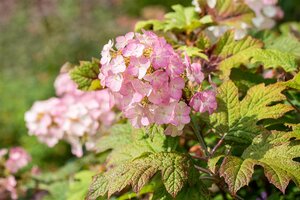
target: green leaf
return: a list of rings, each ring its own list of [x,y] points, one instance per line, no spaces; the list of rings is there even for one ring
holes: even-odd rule
[[[66,195],[68,188],[68,182],[66,181],[58,181],[46,186],[40,186],[40,188],[48,191],[48,194],[42,199],[49,200],[64,200],[66,199]]]
[[[300,57],[300,43],[296,38],[287,36],[281,36],[269,41],[265,44],[265,48],[270,49],[274,49],[283,52],[291,54],[295,56],[299,59]]]
[[[182,52],[186,52],[189,57],[194,57],[196,56],[204,59],[208,61],[208,56],[206,54],[202,53],[201,54],[202,50],[196,47],[187,46],[183,45],[184,46],[179,46],[181,47],[177,49],[184,51]]]
[[[195,170],[193,166],[193,162],[189,156],[185,154],[176,153],[172,152],[161,152],[159,153],[151,153],[140,157],[128,162],[124,162],[124,163],[106,172],[95,177],[93,181],[92,185],[89,191],[87,199],[95,199],[99,196],[104,196],[107,192],[108,196],[110,196],[115,193],[121,191],[130,184],[134,190],[132,191],[138,192],[151,178],[155,174],[159,171],[161,171],[164,184],[167,191],[174,197],[182,188],[187,181],[189,176],[188,175],[191,171]]]
[[[71,200],[84,199],[88,191],[88,188],[92,180],[92,176],[95,175],[95,172],[84,170],[86,171],[80,171],[80,172],[75,174],[74,177],[74,181],[69,184],[69,188],[67,194],[67,200]]]
[[[226,182],[229,186],[230,191],[234,194],[242,187],[249,183],[253,173],[255,164],[264,167],[264,173],[270,182],[283,192],[284,192],[291,179],[293,180],[299,188],[300,182],[300,163],[292,159],[300,157],[300,146],[299,142],[300,136],[300,132],[296,130],[291,132],[275,132],[259,135],[254,139],[252,144],[246,149],[240,158],[232,156],[227,156],[223,161],[220,168],[220,174],[224,177]]]
[[[256,52],[251,60],[252,63],[256,63],[257,62],[262,63],[265,68],[273,68],[282,67],[286,72],[290,72],[296,70],[297,68],[297,64],[294,56],[290,53],[283,52],[276,50],[271,49],[267,49],[265,50],[260,50]]]
[[[262,43],[262,42],[249,36],[246,37],[240,40],[235,40],[234,37],[234,31],[229,31],[225,33],[217,42],[214,49],[213,54],[220,56],[222,58],[226,58],[246,50],[256,48],[261,48],[263,44]]]
[[[242,187],[246,185],[250,182],[254,169],[255,162],[251,159],[244,160],[237,157],[231,156],[227,156],[223,161],[220,170],[220,174],[225,180],[229,186],[229,190],[234,194]]]
[[[223,74],[221,75],[224,77],[228,77],[230,74],[230,69],[238,67],[243,64],[245,65],[250,64],[260,63],[261,64],[266,68],[273,68],[282,67],[286,72],[290,72],[296,70],[297,68],[297,64],[294,56],[288,53],[285,53],[277,50],[269,49],[250,48],[240,52],[226,59],[225,59],[219,63],[219,68]]]
[[[184,30],[188,31],[189,32],[201,26],[201,23],[199,19],[198,14],[195,10],[194,7],[184,7],[180,5],[175,5],[171,8],[176,12],[171,12],[166,14],[165,17],[166,20],[164,21],[166,22],[165,29],[163,30],[167,31],[175,29]],[[207,20],[202,21],[205,22],[207,22]]]
[[[162,21],[156,20],[149,20],[145,21],[140,21],[136,23],[135,27],[135,31],[138,32],[139,32],[144,29],[147,30],[151,30],[156,31],[163,30],[165,25],[166,24]]]
[[[107,132],[109,133],[106,135],[102,136],[99,140],[96,145],[96,151],[99,152],[103,152],[111,149],[115,149],[121,146],[131,143],[133,139],[132,128],[130,124],[114,124]]]
[[[207,164],[209,169],[213,172],[216,173],[217,167],[216,169],[217,164],[220,160],[220,159],[224,157],[226,155],[218,155],[220,156],[216,156],[211,158],[210,157]]]
[[[202,33],[200,34],[199,34],[197,39],[196,42],[196,47],[202,50],[208,49],[211,46],[211,42],[209,38],[203,33]]]
[[[297,90],[300,90],[300,73],[299,73],[295,75],[293,79],[286,82],[284,84],[289,87]]]
[[[243,94],[245,94],[249,88],[253,87],[253,86],[261,83],[270,84],[274,83],[277,81],[274,79],[264,79],[262,75],[260,74],[253,73],[248,70],[244,70],[237,68],[233,68],[230,75],[230,78],[236,85]]]
[[[164,134],[164,130],[160,128],[158,128],[156,133],[152,133],[152,136],[148,135],[145,131],[146,130],[138,129],[133,130],[133,133],[134,137],[129,144],[122,144],[122,148],[121,149],[119,145],[108,157],[107,164],[110,166],[114,166],[119,164],[125,161],[132,160],[145,154],[150,153],[160,152],[167,151],[173,151],[175,150],[177,146],[178,140],[170,137],[168,137]]]
[[[282,116],[287,112],[293,109],[291,106],[279,103],[273,103],[275,102],[282,101],[286,99],[284,95],[280,93],[285,89],[284,85],[279,83],[266,86],[264,84],[260,84],[249,89],[242,101],[239,100],[239,96],[238,89],[232,81],[226,81],[217,89],[217,96],[218,108],[216,112],[204,118],[208,123],[208,125],[220,135],[226,134],[225,141],[247,145],[251,144],[253,137],[267,131],[262,126],[258,126],[257,123],[260,120],[270,118],[276,119]]]
[[[72,70],[70,71],[70,75],[73,81],[78,85],[78,89],[85,90],[85,91],[92,90],[96,90],[101,88],[100,81],[98,78],[100,65],[99,60],[95,59],[93,59],[92,62],[84,61],[80,62],[80,65],[76,67]]]
[[[168,193],[163,185],[159,184],[157,186],[154,192],[152,199],[155,200],[200,200],[209,200],[210,198],[209,192],[202,182],[200,180],[199,183],[196,184],[192,186],[189,185],[184,187],[178,194],[174,199],[169,193]]]
[[[92,182],[92,183],[89,188],[87,196],[87,199],[96,199],[101,196],[103,196],[107,193],[108,187],[108,181],[104,175],[103,174],[99,174],[95,176],[94,175]]]

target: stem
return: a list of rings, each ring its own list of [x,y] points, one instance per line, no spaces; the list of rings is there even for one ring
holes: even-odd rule
[[[194,130],[195,135],[196,135],[198,140],[201,147],[204,151],[205,156],[207,157],[209,154],[209,152],[208,152],[206,144],[202,135],[200,131],[199,127],[196,122],[196,120],[194,116],[191,117],[192,122],[192,126]]]
[[[198,156],[196,155],[189,155],[193,158],[207,162],[209,160],[207,158]]]
[[[215,182],[219,181],[218,180],[217,178],[210,176],[202,176],[201,175],[200,180],[209,180]]]
[[[208,174],[210,175],[214,174],[209,170],[204,168],[196,165],[194,165],[196,169],[200,171]]]
[[[210,157],[212,157],[215,153],[218,148],[222,145],[227,134],[223,134],[223,135],[216,145],[215,145],[210,154]]]

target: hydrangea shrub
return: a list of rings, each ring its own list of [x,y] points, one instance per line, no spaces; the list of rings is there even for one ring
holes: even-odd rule
[[[81,180],[69,188],[72,192],[81,187],[80,196],[89,200],[98,199],[187,199],[210,199],[222,194],[234,199],[241,199],[239,192],[258,179],[255,175],[256,171],[260,179],[266,178],[268,184],[273,185],[284,194],[291,181],[299,188],[300,180],[300,143],[299,107],[300,83],[299,64],[300,54],[299,27],[295,31],[295,24],[284,24],[277,30],[266,30],[275,26],[275,20],[280,19],[283,14],[276,1],[254,0],[195,0],[192,7],[173,6],[173,11],[166,14],[164,20],[150,20],[137,23],[136,30],[108,41],[101,51],[100,60],[85,61],[70,69],[64,69],[55,81],[56,97],[36,102],[30,110],[24,115],[30,134],[37,136],[40,141],[52,148],[60,140],[66,141],[72,145],[72,153],[79,157],[91,155],[105,155],[106,161],[98,163],[101,169],[96,171],[92,163],[88,171],[83,171],[74,176]],[[264,190],[259,199],[265,199],[269,194]],[[67,196],[71,198],[75,196],[70,191]]]

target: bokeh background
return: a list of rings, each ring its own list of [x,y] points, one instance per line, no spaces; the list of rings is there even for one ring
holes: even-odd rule
[[[165,12],[169,11],[171,5],[178,3],[185,5],[191,5],[191,0],[0,0],[0,148],[21,145],[32,155],[34,164],[38,165],[42,168],[56,168],[65,163],[66,159],[72,158],[69,146],[62,142],[51,149],[37,141],[35,137],[28,136],[23,117],[25,111],[29,109],[34,101],[46,99],[54,95],[53,82],[63,64],[68,61],[76,64],[80,60],[90,60],[93,56],[98,58],[102,47],[108,40],[133,29],[135,22],[142,19],[162,18]],[[280,3],[285,13],[285,18],[280,22],[289,21],[300,21],[300,0],[281,0]]]

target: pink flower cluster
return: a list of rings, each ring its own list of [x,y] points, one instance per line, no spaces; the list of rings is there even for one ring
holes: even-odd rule
[[[17,173],[20,169],[26,166],[31,161],[31,157],[30,156],[23,148],[19,147],[13,147],[15,148],[11,148],[8,153],[7,149],[0,149],[0,159],[4,158],[7,154],[8,154],[8,158],[5,162],[5,167],[9,172],[13,174]]]
[[[29,134],[37,136],[41,142],[45,143],[50,147],[52,147],[60,141],[58,140],[64,140],[70,143],[72,147],[72,153],[79,157],[83,156],[82,144],[85,144],[86,150],[92,150],[95,145],[95,139],[101,131],[102,128],[111,124],[115,118],[115,114],[112,110],[114,104],[114,100],[108,90],[95,91],[91,92],[85,92],[78,90],[76,85],[70,78],[68,73],[62,73],[57,78],[54,85],[58,97],[54,97],[44,101],[39,101],[35,102],[31,109],[25,113],[25,121],[29,130]]]
[[[4,168],[9,172],[9,176],[5,177],[0,177],[0,199],[5,199],[9,198],[6,196],[10,196],[11,199],[17,199],[18,197],[17,191],[16,186],[17,188],[17,182],[13,174],[17,173],[19,170],[28,165],[31,160],[30,156],[23,148],[19,147],[14,147],[9,150],[9,153],[7,149],[0,149],[0,164],[4,162]],[[7,154],[8,158],[6,159]]]
[[[185,82],[189,80],[199,84],[204,80],[204,75],[201,70],[201,65],[196,63],[190,64],[185,64],[180,57],[174,50],[171,45],[167,43],[165,39],[149,31],[143,31],[143,34],[130,32],[123,36],[116,37],[116,45],[111,40],[103,48],[101,55],[101,67],[99,77],[102,86],[106,86],[121,102],[119,106],[123,112],[124,116],[130,120],[133,126],[138,128],[152,124],[168,124],[166,134],[175,135],[181,134],[184,125],[190,122],[190,116],[191,109],[182,98],[183,90],[185,87]],[[189,79],[185,80],[186,75]]]

